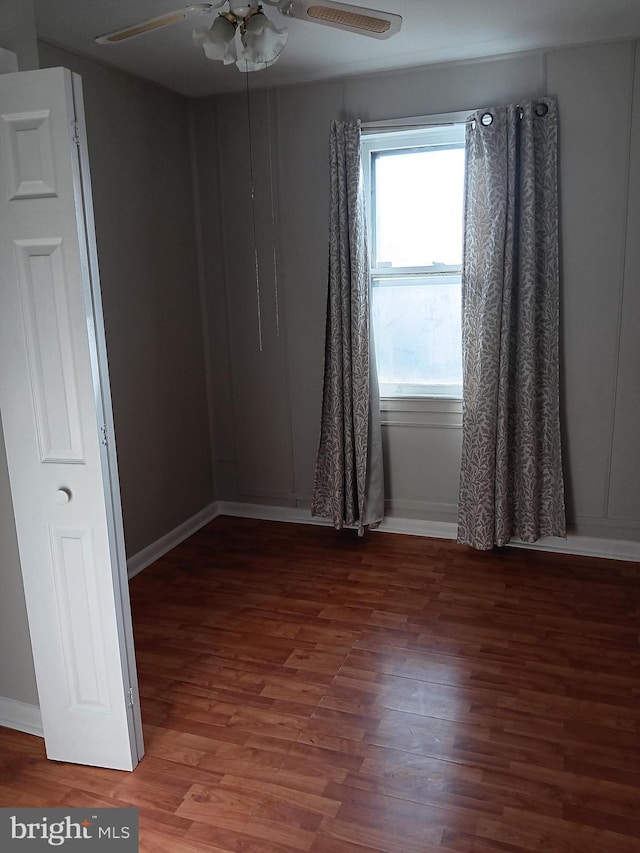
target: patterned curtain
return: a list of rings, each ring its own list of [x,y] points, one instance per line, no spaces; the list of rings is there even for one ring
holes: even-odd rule
[[[463,442],[457,541],[483,550],[506,544],[513,536],[530,543],[542,536],[566,536],[559,416],[559,274],[557,160],[557,111],[554,99],[543,100],[476,112],[467,126],[467,149],[463,275]]]
[[[384,515],[384,495],[378,385],[369,322],[370,283],[365,221],[364,190],[360,158],[360,122],[331,122],[330,155],[329,273],[325,357],[324,390],[320,439],[311,509],[313,516],[331,518],[337,530],[345,525],[357,525],[359,535],[363,535],[365,527],[378,525]]]

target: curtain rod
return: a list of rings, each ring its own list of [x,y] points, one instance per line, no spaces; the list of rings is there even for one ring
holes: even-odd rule
[[[403,124],[399,123],[391,124],[361,124],[362,134],[371,134],[380,132],[393,131],[402,129],[411,130],[416,130],[427,129],[431,127],[445,127],[468,123],[472,119],[467,119],[459,121],[422,123],[416,124]]]
[[[469,120],[470,114],[477,110],[470,109],[468,110],[451,112],[444,114],[426,115],[411,117],[400,118],[396,120],[386,120],[370,122],[361,122],[362,133],[370,133],[401,129],[420,129],[438,126],[452,126],[465,123]]]
[[[364,135],[369,134],[406,129],[422,130],[432,127],[445,127],[472,123],[476,121],[475,115],[483,108],[477,108],[445,114],[426,116],[419,116],[412,118],[402,118],[392,122],[386,120],[375,122],[361,122],[361,130]],[[538,117],[544,117],[548,111],[548,107],[543,98],[537,100],[536,107],[534,111]],[[486,109],[481,119],[481,123],[487,125],[492,123],[493,118],[490,109]],[[491,116],[491,121],[485,123],[482,120],[486,116]]]

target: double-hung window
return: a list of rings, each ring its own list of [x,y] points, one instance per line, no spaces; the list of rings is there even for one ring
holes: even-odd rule
[[[464,121],[447,123],[362,133],[362,157],[367,197],[372,289],[372,319],[381,397],[462,398],[461,329],[461,280],[465,137]]]

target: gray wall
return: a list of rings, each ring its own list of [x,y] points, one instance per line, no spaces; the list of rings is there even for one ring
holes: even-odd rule
[[[640,267],[637,245],[640,208],[638,185],[640,114],[640,90],[633,82],[635,45],[629,42],[552,52],[548,56],[548,88],[560,97],[562,193],[563,345],[564,414],[570,514],[579,526],[594,534],[640,539],[640,507],[639,468],[640,402],[637,377],[640,360],[640,339],[638,335]]]
[[[38,699],[22,581],[6,457],[2,422],[0,417],[0,697],[31,704],[38,704]]]
[[[86,116],[98,252],[115,425],[127,555],[133,555],[191,517],[214,499],[195,236],[187,101],[180,96],[40,43],[41,66],[63,65],[82,75]]]
[[[0,46],[16,54],[18,59],[18,69],[22,71],[35,69],[39,67],[33,0],[0,0]]]
[[[215,467],[219,498],[307,506],[311,495],[321,404],[327,256],[328,124],[332,118],[358,117],[366,121],[477,108],[546,94],[558,96],[561,122],[562,288],[562,374],[568,516],[572,529],[584,535],[640,539],[640,492],[635,479],[640,466],[640,395],[636,378],[640,354],[640,315],[638,230],[640,214],[640,86],[633,87],[633,42],[614,43],[437,66],[278,89],[270,95],[254,92],[251,101],[264,350],[258,351],[248,174],[249,157],[246,100],[236,94],[192,102],[203,212],[207,303],[211,332],[207,353],[214,367]],[[459,405],[390,405],[383,414],[388,513],[431,520],[455,521],[460,452]],[[271,114],[281,335],[276,336],[267,129]]]

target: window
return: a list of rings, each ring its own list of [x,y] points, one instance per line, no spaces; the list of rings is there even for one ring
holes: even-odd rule
[[[462,398],[461,329],[461,281],[465,131],[464,122],[362,134],[362,148],[368,209],[372,291],[372,317],[381,397],[417,397]]]

